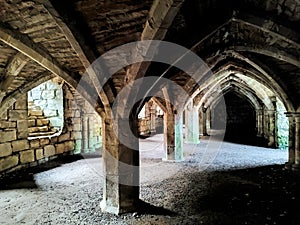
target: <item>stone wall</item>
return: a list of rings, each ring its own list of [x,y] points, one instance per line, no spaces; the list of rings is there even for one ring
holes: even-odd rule
[[[28,92],[29,110],[35,111],[37,106],[42,112],[45,119],[49,119],[52,126],[58,130],[60,130],[63,126],[63,93],[62,86],[63,82],[60,78],[55,78],[40,85]]]
[[[80,142],[82,138],[82,118],[84,115],[81,108],[76,102],[73,94],[67,85],[63,85],[62,87],[64,111],[63,114],[64,116],[63,127],[59,133],[50,137],[45,137],[33,138],[29,137],[28,126],[28,101],[27,94],[25,95],[11,106],[7,111],[2,113],[0,119],[0,174],[3,175],[20,169],[37,165],[56,158],[60,155],[76,153],[75,148],[77,146],[81,147]]]

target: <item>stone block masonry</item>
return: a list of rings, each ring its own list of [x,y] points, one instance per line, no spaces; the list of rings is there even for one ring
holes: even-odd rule
[[[75,101],[72,93],[67,85],[60,86],[62,93],[59,93],[57,85],[42,84],[42,87],[38,87],[34,92],[28,92],[32,95],[31,98],[37,100],[40,96],[37,91],[43,91],[47,89],[47,92],[43,92],[43,97],[48,97],[52,100],[56,96],[68,96],[63,99],[62,105],[66,105],[62,114],[61,110],[56,110],[57,114],[63,116],[62,127],[60,132],[48,137],[31,137],[29,131],[33,126],[46,127],[49,125],[49,118],[39,118],[43,113],[39,109],[31,111],[29,115],[28,104],[28,96],[26,94],[11,106],[6,113],[1,114],[0,123],[0,174],[3,175],[24,168],[37,165],[43,163],[56,157],[59,155],[69,154],[75,151],[76,140],[80,141],[82,138],[80,128],[77,132],[77,127],[81,128],[81,113],[77,113],[78,117],[74,118],[76,110],[77,111],[82,111],[76,103],[68,104],[65,102]],[[48,88],[54,88],[54,93],[53,91]],[[66,106],[70,104],[70,108]]]
[[[93,152],[97,148],[101,147],[101,119],[85,101],[82,101],[81,97],[75,94],[76,92],[70,88],[67,84],[55,84],[50,82],[46,82],[22,97],[6,110],[7,112],[2,113],[0,119],[0,176],[25,168],[38,165],[44,163],[61,155],[81,153],[84,152]],[[50,109],[55,104],[49,100],[55,100],[57,96],[62,99],[63,112],[59,109]],[[51,127],[51,118],[57,123],[61,124],[60,130],[53,131]],[[57,121],[59,117],[49,117],[56,115],[62,116],[62,122]],[[50,108],[45,109],[43,104]],[[38,103],[42,105],[33,105]],[[44,115],[47,112],[48,117]],[[33,133],[41,135],[33,135]]]

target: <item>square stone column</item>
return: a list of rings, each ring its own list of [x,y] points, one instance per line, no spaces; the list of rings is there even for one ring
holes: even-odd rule
[[[285,165],[286,168],[288,169],[292,168],[291,167],[295,162],[295,117],[293,115],[289,114],[287,114],[287,116],[289,120],[289,142],[288,157],[288,161]]]
[[[165,113],[164,118],[164,142],[165,156],[162,160],[169,161],[182,161],[183,159],[183,120],[182,113],[177,114]]]
[[[185,111],[185,142],[191,144],[196,144],[200,143],[199,136],[199,115],[198,110],[195,106],[194,108],[192,101],[187,107]]]
[[[137,204],[139,201],[139,150],[138,152],[139,145],[138,138],[132,138],[132,136],[128,136],[128,130],[124,129],[128,123],[131,123],[131,127],[137,135],[137,119],[134,121],[119,120],[117,124],[113,124],[113,120],[109,118],[105,118],[102,125],[103,133],[103,151],[102,155],[103,159],[103,172],[104,176],[103,199],[101,203],[101,208],[103,212],[107,212],[117,214],[128,212],[132,212],[136,210]]]
[[[268,111],[269,119],[269,133],[268,131],[269,137],[268,136],[269,140],[268,145],[270,147],[277,147],[277,126],[276,122],[277,124],[276,117],[276,111],[271,110],[273,111]]]
[[[203,136],[208,136],[207,127],[207,108],[201,107],[199,110],[199,127],[200,135]]]
[[[294,114],[295,120],[295,136],[294,140],[295,144],[295,161],[293,165],[292,164],[292,169],[296,171],[300,171],[300,114],[296,113],[298,114]]]

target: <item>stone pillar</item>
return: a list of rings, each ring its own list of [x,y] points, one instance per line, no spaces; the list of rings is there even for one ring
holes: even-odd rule
[[[277,147],[277,134],[276,130],[277,132],[276,117],[276,111],[270,111],[268,112],[269,114],[269,139],[268,146],[271,147]]]
[[[203,107],[201,107],[199,111],[200,117],[200,135],[204,136],[208,136],[207,129],[207,108]]]
[[[183,127],[183,120],[182,113],[179,114],[165,113],[164,118],[164,142],[165,156],[162,160],[171,161],[182,161],[183,159],[183,131],[182,133]]]
[[[85,113],[83,114],[82,115],[82,152],[85,153],[89,152],[89,134],[88,121],[88,117]]]
[[[125,127],[129,123],[132,130],[137,136],[138,132],[138,119],[130,120],[119,120],[116,128],[115,126],[114,128],[112,119],[108,118],[102,118],[103,123],[102,127],[103,135],[103,154],[102,152],[103,162],[104,183],[103,192],[103,199],[100,204],[102,211],[117,214],[128,212],[133,212],[137,210],[139,199],[139,150],[138,152],[139,145],[138,138],[128,136],[128,131]],[[130,137],[123,142],[121,140],[126,137]]]
[[[288,157],[288,161],[285,165],[286,168],[288,169],[292,168],[291,167],[295,162],[295,117],[291,114],[287,114],[287,116],[289,120],[289,144]]]
[[[259,110],[256,110],[257,124],[257,136],[259,137],[263,137],[263,111],[261,109],[257,109]]]
[[[185,111],[185,142],[188,143],[192,144],[196,144],[200,143],[199,138],[199,115],[198,110],[195,106],[194,108],[192,101],[187,107]]]
[[[300,116],[298,113],[295,117],[295,140],[294,138],[295,144],[295,161],[292,167],[293,170],[300,171]]]
[[[263,120],[264,126],[263,124],[264,130],[264,136],[267,140],[269,137],[269,128],[268,130],[269,126],[269,115],[267,110],[264,110],[263,113]]]
[[[88,148],[90,152],[94,152],[95,150],[95,133],[94,135],[95,130],[94,126],[95,122],[93,114],[88,114]]]
[[[154,104],[153,103],[150,109],[150,132],[151,134],[155,134],[156,132],[156,105]]]
[[[208,108],[210,107],[206,108],[206,128],[207,136],[209,136],[209,134],[208,134],[211,129],[212,123],[212,112],[210,108]]]

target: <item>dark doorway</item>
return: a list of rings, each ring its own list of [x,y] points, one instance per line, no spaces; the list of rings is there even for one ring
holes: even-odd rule
[[[257,137],[256,132],[256,114],[255,110],[253,106],[246,97],[240,95],[234,92],[229,92],[224,95],[227,116],[226,121],[226,128],[224,140],[227,141],[236,143],[252,145],[261,146],[266,146],[266,142],[262,139]],[[218,103],[214,109],[214,114],[217,115],[220,111],[225,109]]]

